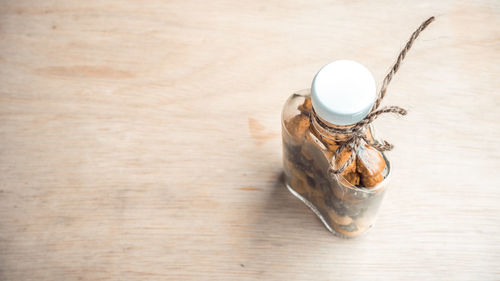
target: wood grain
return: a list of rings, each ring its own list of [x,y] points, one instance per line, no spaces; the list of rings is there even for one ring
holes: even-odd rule
[[[223,1],[1,1],[0,19],[0,280],[375,280],[498,280],[500,276],[500,125],[500,3],[496,1]],[[352,241],[333,237],[304,205],[288,193],[280,181],[281,168],[280,111],[285,100],[293,91],[308,87],[315,72],[324,64],[339,58],[354,59],[366,65],[380,82],[413,29],[432,14],[437,20],[421,35],[390,87],[385,104],[409,108],[407,118],[383,117],[375,123],[378,134],[397,146],[390,156],[395,167],[392,183],[375,228],[366,236]]]

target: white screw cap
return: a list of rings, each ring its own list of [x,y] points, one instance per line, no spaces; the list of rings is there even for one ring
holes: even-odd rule
[[[365,67],[359,63],[349,60],[337,60],[326,65],[320,69],[313,80],[311,90],[311,96],[312,106],[320,118],[329,123],[341,126],[351,125],[360,121],[369,114],[376,98],[376,83],[370,71]]]

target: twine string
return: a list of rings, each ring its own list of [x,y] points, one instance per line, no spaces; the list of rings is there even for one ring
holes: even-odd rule
[[[363,141],[380,151],[388,151],[393,149],[393,145],[384,140],[380,142],[375,140],[370,140],[365,136],[365,132],[368,126],[382,114],[391,113],[403,116],[407,114],[406,110],[398,106],[387,106],[379,109],[381,103],[386,94],[388,86],[392,79],[399,69],[402,62],[405,58],[408,52],[419,35],[435,18],[431,17],[425,21],[414,31],[402,50],[399,54],[395,62],[390,70],[387,74],[384,79],[376,100],[369,114],[362,120],[352,126],[344,128],[334,127],[330,126],[321,120],[314,111],[313,115],[319,125],[329,132],[335,134],[341,134],[349,136],[347,140],[335,151],[330,164],[329,173],[338,174],[342,173],[355,159],[357,150]],[[337,170],[335,161],[344,149],[348,149],[352,152],[349,157]]]

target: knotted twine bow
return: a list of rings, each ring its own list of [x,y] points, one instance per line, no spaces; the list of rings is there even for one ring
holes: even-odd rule
[[[330,133],[348,135],[349,137],[335,152],[332,158],[329,172],[335,174],[341,174],[355,159],[357,150],[358,150],[362,140],[374,147],[380,151],[387,151],[392,150],[393,145],[384,140],[380,142],[368,139],[364,134],[369,124],[370,124],[381,115],[387,113],[394,113],[403,116],[407,114],[406,110],[397,106],[388,106],[378,109],[386,93],[387,88],[394,75],[399,69],[401,63],[419,35],[435,18],[434,17],[430,17],[417,28],[413,33],[403,49],[399,54],[396,61],[389,72],[384,79],[376,100],[369,114],[362,120],[352,126],[345,128],[331,127],[318,118],[316,113],[314,112],[315,119],[319,124],[321,126]],[[337,169],[335,169],[335,160],[345,148],[350,148],[351,152],[350,157]]]

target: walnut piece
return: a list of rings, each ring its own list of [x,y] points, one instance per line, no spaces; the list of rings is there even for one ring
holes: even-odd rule
[[[298,106],[298,110],[299,110],[303,113],[310,113],[312,110],[312,104],[311,99],[310,97],[306,97],[303,104],[302,104]]]
[[[381,153],[370,145],[366,144],[360,147],[356,159],[357,172],[360,174],[361,180],[361,184],[365,187],[374,187],[384,179],[382,172],[384,171],[386,164],[384,159]]]
[[[308,129],[310,125],[310,122],[309,117],[303,114],[299,114],[299,115],[294,116],[286,125],[287,128],[297,144],[299,144],[303,143],[305,136],[305,134]]]

